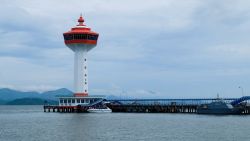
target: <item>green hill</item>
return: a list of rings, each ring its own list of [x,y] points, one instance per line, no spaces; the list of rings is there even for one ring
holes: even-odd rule
[[[55,90],[45,92],[41,93],[35,92],[26,92],[14,90],[7,88],[0,88],[0,100],[7,101],[12,101],[16,99],[29,98],[33,98],[46,99],[53,100],[57,101],[58,100],[57,96],[71,96],[73,93],[69,90],[65,88],[63,88]]]
[[[47,104],[54,105],[58,104],[58,103],[57,101],[49,100],[42,99],[38,98],[23,98],[19,99],[16,99],[12,101],[6,103],[6,105],[44,105],[45,101],[47,101]]]
[[[0,99],[0,105],[3,105],[7,103],[6,101]]]

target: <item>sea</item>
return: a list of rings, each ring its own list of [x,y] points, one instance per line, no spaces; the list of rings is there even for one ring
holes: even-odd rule
[[[208,115],[186,114],[156,113],[63,113],[43,112],[43,106],[0,106],[0,141],[250,141],[250,115],[242,115],[238,116],[236,115],[218,116]]]

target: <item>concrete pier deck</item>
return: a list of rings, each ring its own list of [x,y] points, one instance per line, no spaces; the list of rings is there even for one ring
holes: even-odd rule
[[[44,112],[53,112],[68,113],[82,113],[87,112],[88,108],[89,107],[75,106],[66,106],[50,105],[45,105],[43,106]]]

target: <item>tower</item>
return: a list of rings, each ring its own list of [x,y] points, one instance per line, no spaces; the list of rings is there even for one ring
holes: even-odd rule
[[[83,97],[88,96],[88,62],[87,55],[88,51],[89,51],[97,45],[97,42],[99,34],[95,32],[91,31],[91,28],[87,27],[84,22],[82,15],[81,15],[78,20],[79,24],[74,27],[69,31],[64,33],[63,35],[65,44],[74,52],[74,96],[77,97]]]

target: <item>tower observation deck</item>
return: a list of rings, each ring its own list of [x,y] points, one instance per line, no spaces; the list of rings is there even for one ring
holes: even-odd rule
[[[74,96],[77,97],[81,97],[88,96],[88,64],[87,53],[97,45],[97,42],[99,34],[95,32],[91,31],[91,28],[87,27],[84,22],[82,15],[81,15],[78,20],[79,24],[72,28],[71,29],[70,31],[63,33],[64,39],[65,44],[74,52]]]

